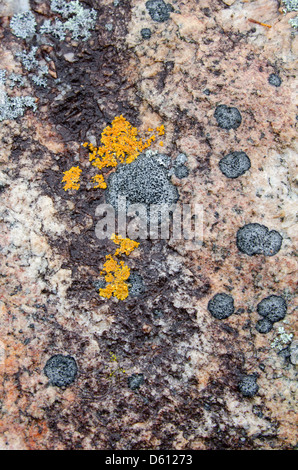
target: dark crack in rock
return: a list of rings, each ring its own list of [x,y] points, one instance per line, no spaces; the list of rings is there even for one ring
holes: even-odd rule
[[[227,294],[223,293],[218,293],[209,301],[208,305],[208,309],[212,316],[218,319],[222,320],[227,318],[234,313],[234,301],[233,297]]]
[[[220,128],[228,130],[233,129],[237,129],[240,125],[242,121],[242,119],[241,115],[239,111],[236,107],[231,107],[224,105],[218,105],[215,111],[214,115],[217,122]]]
[[[274,230],[270,231],[266,226],[255,223],[251,223],[245,225],[238,230],[236,238],[236,243],[239,250],[244,253],[250,256],[261,254],[268,256],[272,256],[276,254],[280,249],[282,244],[282,237],[278,232]]]
[[[233,179],[243,175],[247,171],[250,169],[251,165],[250,159],[245,152],[240,151],[236,151],[229,154],[222,158],[219,162],[219,167],[222,173],[227,177]]]
[[[51,385],[59,387],[66,387],[73,383],[77,375],[77,366],[76,362],[74,358],[70,356],[64,356],[59,354],[51,357],[47,362],[44,368],[44,373],[48,378]]]
[[[270,295],[262,300],[257,307],[257,311],[260,315],[264,317],[272,323],[277,322],[285,318],[287,311],[287,304],[284,298],[280,296],[274,295]]]

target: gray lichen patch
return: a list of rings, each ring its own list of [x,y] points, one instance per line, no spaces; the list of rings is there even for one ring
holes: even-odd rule
[[[108,179],[108,186],[106,194],[106,199],[116,210],[118,203],[118,196],[125,196],[128,204],[143,204],[147,206],[154,204],[163,204],[170,205],[178,200],[179,195],[176,187],[170,181],[166,169],[159,163],[155,157],[148,154],[142,154],[134,161],[129,165],[120,166]]]
[[[232,315],[234,312],[234,301],[233,297],[227,294],[223,293],[218,293],[209,301],[208,305],[208,309],[212,316],[220,320],[225,319]]]
[[[273,323],[268,319],[267,318],[263,318],[256,323],[256,329],[259,333],[264,334],[265,334],[271,331],[273,327]]]
[[[242,117],[240,112],[239,111],[236,107],[231,107],[224,105],[218,105],[215,111],[214,116],[216,120],[218,125],[223,129],[229,130],[232,129],[237,129],[240,125],[242,121]]]
[[[128,279],[129,289],[129,294],[133,297],[138,297],[142,295],[145,291],[145,288],[142,276],[136,272],[131,272],[131,273]]]
[[[128,385],[131,390],[137,390],[144,382],[144,376],[141,372],[140,374],[133,374],[127,379]]]
[[[287,304],[284,298],[276,295],[272,295],[265,298],[259,303],[257,307],[257,311],[260,315],[264,317],[272,323],[277,322],[285,318],[287,311]]]
[[[157,22],[163,22],[167,21],[170,17],[170,13],[173,9],[171,5],[167,4],[162,0],[150,0],[146,2],[146,7],[152,19]]]
[[[10,22],[10,27],[13,33],[16,37],[24,39],[33,37],[36,32],[36,25],[37,25],[34,14],[30,11],[25,12],[17,14],[13,16]]]
[[[70,356],[64,356],[59,354],[51,357],[47,362],[44,368],[44,373],[48,378],[51,385],[59,387],[66,387],[73,383],[77,375],[78,368],[76,362],[74,358]]]
[[[250,160],[246,153],[241,151],[236,151],[229,154],[222,158],[219,162],[219,167],[222,173],[228,178],[234,179],[242,176],[245,172],[249,170],[251,166]]]
[[[281,78],[277,74],[273,73],[269,75],[268,80],[269,84],[276,87],[280,87],[280,86],[282,82]]]
[[[256,395],[259,389],[259,387],[257,383],[257,376],[253,374],[249,375],[243,376],[238,386],[239,390],[245,398],[246,397],[250,398]]]
[[[250,223],[240,228],[237,233],[236,239],[236,243],[239,250],[244,253],[250,256],[261,254],[268,256],[272,256],[276,254],[280,249],[282,244],[282,237],[278,232],[274,230],[270,231],[266,226],[255,223]]]

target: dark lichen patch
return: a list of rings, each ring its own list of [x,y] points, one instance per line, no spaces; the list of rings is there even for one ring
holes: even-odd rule
[[[257,376],[253,374],[249,375],[243,376],[238,386],[239,390],[242,394],[243,396],[248,397],[252,397],[256,395],[259,389],[259,387],[256,381],[257,381]]]
[[[150,0],[146,2],[146,7],[153,21],[159,22],[163,22],[167,21],[170,17],[170,12],[173,11],[173,7],[169,4],[167,4],[162,0]]]
[[[218,319],[222,320],[227,318],[234,313],[234,301],[233,297],[227,294],[223,293],[218,293],[210,300],[207,307],[212,316]]]
[[[77,375],[77,371],[78,371],[76,362],[74,358],[70,356],[64,356],[60,354],[51,357],[47,362],[44,368],[44,373],[48,378],[51,385],[59,387],[66,387],[73,383]]]
[[[179,165],[174,168],[174,172],[175,176],[179,179],[181,179],[185,178],[189,176],[189,172],[188,168],[184,165]]]
[[[128,279],[129,289],[129,295],[133,296],[134,297],[138,297],[142,295],[145,291],[145,288],[142,276],[139,274],[135,272],[131,272],[131,273]]]
[[[273,326],[273,323],[269,320],[267,318],[263,318],[256,323],[256,327],[255,327],[258,332],[262,334],[266,334],[266,333],[270,332]]]
[[[243,175],[247,171],[250,169],[251,165],[250,159],[245,152],[241,151],[236,151],[229,154],[222,158],[219,162],[219,167],[222,173],[227,177],[233,179]]]
[[[218,125],[223,129],[227,129],[228,130],[233,129],[237,129],[240,125],[242,121],[242,117],[240,112],[239,111],[236,107],[231,107],[224,105],[218,105],[215,111],[214,115]]]
[[[278,87],[280,86],[282,82],[281,78],[277,74],[273,73],[269,75],[268,79],[268,83],[273,86]]]
[[[133,374],[127,379],[128,385],[131,390],[135,390],[139,388],[144,382],[144,376],[141,372],[140,374]]]
[[[165,204],[170,205],[178,200],[179,195],[176,187],[170,181],[166,169],[158,163],[157,158],[142,154],[134,161],[129,165],[119,167],[108,179],[108,187],[106,193],[106,199],[116,210],[118,203],[118,196],[125,196],[128,204],[143,204],[147,206],[151,204]]]
[[[141,35],[143,39],[150,39],[152,34],[151,29],[149,28],[143,28],[141,31]]]
[[[261,254],[268,256],[272,256],[276,254],[280,249],[282,244],[282,237],[278,232],[274,230],[270,231],[266,226],[255,223],[251,223],[245,225],[238,230],[236,238],[236,243],[239,250],[244,253],[250,256]]]
[[[284,298],[276,295],[272,295],[265,298],[258,304],[257,308],[257,312],[266,319],[272,323],[277,322],[285,318],[287,311],[287,304]]]

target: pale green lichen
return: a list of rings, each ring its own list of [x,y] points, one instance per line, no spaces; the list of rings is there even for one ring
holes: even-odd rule
[[[34,16],[31,11],[27,11],[19,14],[15,14],[12,18],[10,22],[10,27],[12,32],[15,36],[23,39],[30,38],[36,33],[36,26],[37,24]]]
[[[273,342],[271,343],[271,347],[280,351],[286,347],[291,342],[293,338],[293,334],[292,333],[288,333],[286,332],[284,327],[282,326],[280,326],[277,331],[277,335]]]
[[[298,0],[283,0],[284,12],[297,11],[298,11]]]
[[[5,91],[0,89],[0,121],[7,120],[12,120],[17,118],[23,115],[27,108],[32,108],[34,112],[36,109],[36,101],[33,97],[29,96],[25,96],[9,97]]]

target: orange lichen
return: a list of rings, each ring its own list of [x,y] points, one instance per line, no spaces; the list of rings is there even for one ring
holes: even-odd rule
[[[106,189],[107,187],[107,185],[104,179],[103,175],[99,174],[93,177],[92,180],[94,184],[94,189],[100,188],[102,189]]]
[[[133,250],[139,246],[139,243],[132,240],[128,238],[123,238],[114,234],[113,234],[111,238],[115,244],[120,245],[118,249],[116,250],[115,255],[119,255],[124,254],[129,255]]]
[[[129,255],[133,250],[139,246],[139,243],[129,239],[113,234],[111,238],[115,244],[119,245],[114,255],[106,255],[106,260],[103,266],[103,269],[101,273],[104,277],[106,282],[106,286],[99,289],[99,293],[102,297],[109,298],[113,295],[120,300],[124,300],[129,295],[129,284],[126,282],[130,275],[130,268],[122,261],[117,261],[116,256],[123,254]]]
[[[79,179],[80,181],[80,177],[82,170],[78,167],[73,167],[68,170],[64,172],[64,176],[61,182],[65,182],[64,190],[67,191],[65,190],[73,189],[78,190],[80,186]]]

